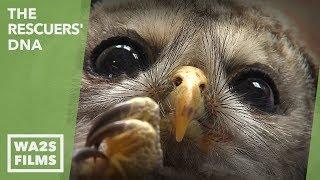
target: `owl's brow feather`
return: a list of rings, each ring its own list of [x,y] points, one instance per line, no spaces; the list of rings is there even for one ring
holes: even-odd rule
[[[218,96],[225,87],[227,85],[228,81],[225,80],[220,88],[218,87],[222,78],[224,75],[223,67],[224,67],[222,59],[223,59],[223,54],[225,50],[223,45],[225,41],[221,43],[219,38],[216,38],[216,35],[213,34],[213,28],[211,25],[207,26],[204,32],[202,40],[203,49],[207,57],[203,57],[205,62],[209,61],[208,70],[209,68],[209,80],[212,81],[213,87],[213,94]]]
[[[162,61],[155,64],[155,67],[153,72],[151,73],[160,74],[159,78],[157,79],[164,80],[168,78],[168,77],[177,67],[187,63],[182,61],[186,59],[181,58],[184,56],[190,46],[190,42],[195,38],[196,33],[196,29],[192,28],[190,28],[186,25],[187,26],[182,27],[174,38],[171,43],[170,43],[166,46],[161,54],[158,59]],[[190,26],[194,26],[192,24],[188,23]]]

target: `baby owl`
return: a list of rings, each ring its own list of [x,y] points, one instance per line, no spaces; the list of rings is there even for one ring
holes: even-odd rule
[[[288,29],[288,25],[282,18],[276,19],[275,14],[250,1],[234,0],[131,0],[110,5],[110,1],[94,3],[90,14],[76,129],[74,156],[72,162],[71,179],[305,179],[315,95],[317,64],[308,52]]]

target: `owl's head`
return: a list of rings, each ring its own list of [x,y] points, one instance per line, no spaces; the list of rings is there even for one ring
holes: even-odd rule
[[[165,165],[196,172],[205,176],[230,174],[243,176],[280,177],[303,177],[305,173],[315,92],[315,65],[311,64],[312,59],[298,43],[281,22],[274,19],[257,7],[234,1],[203,1],[189,0],[179,1],[173,0],[150,1],[129,1],[131,2],[111,6],[107,3],[95,5],[91,12],[82,81],[76,136],[77,145],[83,143],[92,119],[114,105],[134,97],[152,97],[161,107],[161,136]]]

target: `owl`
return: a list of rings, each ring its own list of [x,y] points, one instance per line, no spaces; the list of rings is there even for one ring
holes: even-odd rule
[[[305,179],[316,86],[316,81],[318,65],[304,46],[289,29],[290,25],[281,17],[255,2],[236,0],[131,0],[110,5],[110,1],[96,3],[91,9],[84,61],[75,138],[75,150],[72,162],[71,179]]]

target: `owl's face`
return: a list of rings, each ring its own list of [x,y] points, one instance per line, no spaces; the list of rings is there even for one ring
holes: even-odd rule
[[[134,97],[145,96],[153,98],[161,107],[161,137],[165,165],[203,174],[207,176],[216,175],[267,176],[288,177],[298,176],[302,177],[305,173],[314,98],[314,86],[308,57],[279,22],[262,13],[258,8],[244,6],[235,2],[207,1],[135,1],[118,6],[98,5],[91,12],[84,67],[76,133],[76,142],[79,147],[85,140],[92,119],[114,105]],[[177,118],[181,113],[185,118]]]

